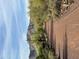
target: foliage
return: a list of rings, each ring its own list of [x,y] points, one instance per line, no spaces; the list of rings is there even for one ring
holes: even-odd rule
[[[35,58],[37,59],[45,59],[44,55],[40,55]]]
[[[39,23],[36,21],[41,20],[41,21],[45,20],[46,17],[48,12],[48,6],[46,2],[46,0],[30,0],[30,7],[29,5],[30,11],[30,15],[32,21],[33,19],[33,22]],[[34,22],[34,20],[35,20],[35,21]]]
[[[45,21],[48,19],[53,19],[57,17],[58,15],[59,17],[60,11],[60,4],[57,3],[58,0],[57,1],[55,0],[29,0],[30,6],[29,5],[30,12],[29,10],[30,17],[30,21],[33,23],[35,32],[31,35],[31,43],[34,45],[37,55],[36,59],[52,59],[56,58],[52,55],[54,55],[52,49],[51,51],[52,48],[49,49],[49,47],[47,35],[44,30],[43,27],[44,20]]]

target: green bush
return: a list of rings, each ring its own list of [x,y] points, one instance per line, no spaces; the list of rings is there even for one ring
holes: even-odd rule
[[[44,55],[40,55],[35,58],[37,59],[45,59]]]
[[[56,18],[58,15],[59,17],[60,12],[60,8],[61,4],[57,2],[59,0],[29,0],[30,6],[29,5],[30,12],[29,10],[30,17],[30,21],[33,23],[35,32],[31,35],[31,43],[34,45],[37,55],[36,59],[55,59],[52,49],[53,48],[49,48],[48,40],[47,35],[44,30],[43,27],[43,25],[44,21],[48,20],[51,19],[49,20]]]

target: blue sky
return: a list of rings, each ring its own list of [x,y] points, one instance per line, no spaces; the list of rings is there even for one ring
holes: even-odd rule
[[[26,42],[27,36],[26,35],[28,26],[29,24],[29,20],[28,9],[29,11],[28,6],[28,0],[0,0],[0,59],[30,59],[28,58],[29,54],[29,46],[27,40]]]

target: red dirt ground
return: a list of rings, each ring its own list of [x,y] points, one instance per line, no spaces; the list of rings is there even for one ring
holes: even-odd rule
[[[65,59],[63,57],[63,51],[64,47],[63,47],[65,43],[64,40],[65,38],[66,40],[65,35],[65,31],[67,35],[67,48],[68,52],[67,55],[68,59],[79,59],[79,6],[78,8],[79,4],[79,1],[78,0],[74,0],[77,2],[71,7],[70,11],[67,11],[69,12],[63,15],[65,16],[63,16],[59,19],[57,19],[59,20],[53,23],[52,24],[51,20],[46,22],[46,30],[48,34],[50,41],[52,41],[53,44],[52,45],[55,43],[56,45],[56,53],[58,57],[59,55],[59,50],[60,52],[61,59]]]

